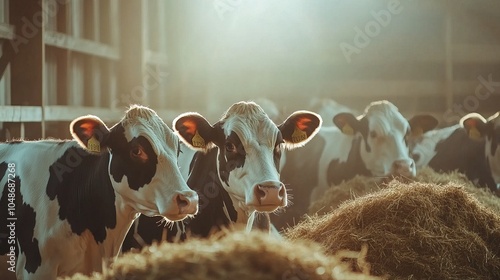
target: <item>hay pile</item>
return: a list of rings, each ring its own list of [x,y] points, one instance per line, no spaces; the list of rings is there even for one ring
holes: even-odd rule
[[[405,184],[397,181],[393,181],[380,190],[344,203],[331,213],[321,216],[313,216],[285,232],[289,240],[311,240],[319,243],[332,254],[341,250],[350,250],[359,251],[365,243],[368,247],[366,260],[371,266],[371,272],[375,275],[388,275],[392,279],[500,279],[500,218],[499,214],[484,206],[463,187],[455,183],[439,186],[434,184],[416,183]]]
[[[310,205],[308,213],[313,214],[324,214],[333,210],[346,201],[384,188],[387,184],[376,178],[369,178],[361,176],[356,176],[355,178],[332,187],[318,200]],[[446,174],[434,172],[430,167],[423,167],[418,173],[414,181],[426,183],[432,183],[438,185],[443,185],[452,182],[464,186],[466,191],[473,194],[479,201],[498,213],[500,213],[500,198],[492,193],[489,189],[477,187],[462,174],[457,172],[453,172]]]
[[[128,253],[118,259],[110,270],[105,271],[103,275],[94,275],[90,277],[76,275],[72,279],[168,279],[229,279],[233,280],[288,279],[380,279],[369,275],[369,266],[363,262],[363,254],[354,252],[338,252],[336,257],[327,256],[319,245],[305,241],[296,241],[292,242],[282,239],[277,239],[261,232],[253,232],[249,234],[240,231],[229,233],[225,236],[206,240],[193,240],[179,244],[172,244],[164,243],[158,246],[154,245],[144,249],[140,254]],[[339,259],[355,259],[362,265],[364,273],[353,272],[348,264]]]

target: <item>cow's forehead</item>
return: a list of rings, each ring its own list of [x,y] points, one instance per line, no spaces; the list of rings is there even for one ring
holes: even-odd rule
[[[388,135],[392,134],[396,132],[406,133],[409,127],[408,121],[402,116],[397,107],[392,104],[388,102],[377,102],[371,104],[365,111],[365,116],[368,120],[369,125],[369,129],[375,131],[380,134],[384,135]]]
[[[162,150],[165,150],[165,144],[171,148],[176,147],[177,139],[175,135],[154,111],[145,107],[140,107],[129,110],[120,123],[124,127],[126,140],[129,142],[133,139],[142,136],[148,139],[157,153]]]
[[[278,131],[278,128],[261,108],[261,107],[254,103],[237,103],[230,108],[225,114],[221,121],[225,136],[228,137],[233,132],[237,134],[244,146],[247,146],[255,144],[273,146],[275,142]]]

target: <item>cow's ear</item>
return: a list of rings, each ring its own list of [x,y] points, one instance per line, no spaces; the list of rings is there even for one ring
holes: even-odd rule
[[[487,133],[487,122],[480,114],[476,113],[470,113],[462,118],[459,123],[464,127],[468,134],[471,139],[476,140],[481,140]]]
[[[174,130],[180,137],[182,141],[192,149],[197,150],[206,151],[214,147],[213,140],[214,140],[213,133],[214,128],[204,117],[197,113],[185,113],[178,116],[173,122],[173,126]]]
[[[306,111],[297,111],[293,113],[281,124],[278,127],[282,134],[287,149],[293,149],[304,145],[314,137],[314,136],[319,130],[322,124],[322,120],[320,116],[312,112]]]
[[[439,122],[436,118],[431,115],[424,114],[426,115],[417,115],[413,117],[409,120],[410,127],[411,129],[411,133],[413,137],[418,137],[425,133],[426,132],[432,130],[436,128]]]
[[[352,136],[356,134],[357,132],[361,132],[364,136],[365,133],[363,133],[362,128],[362,121],[358,120],[353,114],[344,112],[345,113],[340,113],[334,116],[333,121],[333,122],[344,134]]]
[[[102,120],[95,116],[89,115],[87,116],[79,117],[71,122],[70,127],[70,131],[74,139],[84,148],[89,151],[93,153],[99,153],[104,152],[107,146],[105,142],[109,134],[109,130]]]

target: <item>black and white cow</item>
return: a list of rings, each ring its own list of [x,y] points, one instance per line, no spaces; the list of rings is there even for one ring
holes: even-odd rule
[[[318,134],[305,148],[288,153],[287,163],[282,173],[283,182],[290,185],[294,197],[292,201],[293,207],[287,208],[285,212],[279,215],[274,223],[278,228],[296,224],[301,217],[306,213],[310,203],[318,199],[331,186],[352,178],[357,175],[376,177],[386,177],[391,175],[414,176],[416,172],[414,161],[410,156],[407,140],[411,133],[410,122],[404,118],[396,106],[387,101],[376,101],[366,107],[363,115],[357,117],[351,113],[346,112],[335,115],[333,119],[334,126],[323,126]],[[422,114],[421,119],[428,117]]]
[[[418,168],[428,166],[437,171],[448,172],[456,170],[464,174],[472,181],[480,186],[487,187],[496,193],[500,184],[500,152],[498,147],[500,142],[500,120],[499,113],[492,116],[487,120],[477,113],[471,113],[462,118],[459,124],[439,129],[429,131],[422,135],[414,145],[411,152]]]
[[[185,219],[182,224],[173,226],[167,235],[167,240],[172,241],[175,237],[186,238],[179,235],[182,231],[193,236],[206,237],[219,228],[228,226],[234,223],[252,226],[255,222],[251,220],[255,212],[269,213],[287,205],[287,191],[280,179],[278,168],[282,149],[294,149],[304,145],[318,132],[322,121],[320,117],[312,112],[300,111],[291,114],[283,123],[278,126],[272,122],[260,106],[252,102],[239,102],[231,106],[217,123],[212,125],[198,113],[186,113],[175,119],[173,125],[174,129],[188,146],[198,151],[191,162],[188,185],[197,192],[200,198],[200,212],[192,219]],[[157,221],[141,217],[138,224],[137,235],[147,243],[157,240],[162,240],[162,228],[157,225]],[[258,221],[264,228],[269,227],[269,216],[264,214]],[[138,244],[132,239],[129,247],[137,247],[144,244]],[[127,238],[133,239],[131,232]]]
[[[75,119],[69,127],[75,140],[20,141],[0,144],[0,182],[2,189],[0,201],[0,251],[16,263],[16,274],[19,279],[55,279],[59,276],[68,276],[78,272],[86,274],[102,270],[103,262],[111,259],[118,254],[125,236],[133,221],[140,214],[151,216],[160,216],[173,221],[181,220],[198,212],[198,195],[188,187],[177,166],[178,138],[153,110],[140,106],[132,106],[126,113],[122,120],[110,129],[97,117],[89,115]],[[18,250],[17,260],[12,254]]]

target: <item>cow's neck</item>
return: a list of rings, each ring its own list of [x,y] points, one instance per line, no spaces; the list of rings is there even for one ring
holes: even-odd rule
[[[250,216],[256,211],[252,209],[248,209],[248,208],[244,206],[244,202],[243,202],[229,193],[228,194],[231,199],[234,209],[237,213],[237,218],[234,222],[238,224],[242,224],[246,225]]]
[[[351,179],[357,175],[361,175],[368,176],[372,175],[365,165],[361,157],[360,149],[362,148],[360,142],[364,140],[360,135],[354,137],[352,141],[351,148],[349,149],[349,153],[345,162],[341,162],[338,160],[333,160],[330,164],[328,168],[327,174],[327,179],[328,185],[335,185],[339,184],[343,181]]]
[[[107,235],[107,229],[116,227],[115,193],[109,177],[108,168],[110,155],[106,153],[102,155],[96,155],[88,154],[79,147],[71,147],[49,168],[50,172],[50,177],[47,186],[46,192],[51,200],[57,199],[59,205],[59,209],[58,213],[59,219],[67,221],[74,233],[80,235],[87,230],[91,232],[96,242],[103,242]]]
[[[108,230],[108,237],[103,241],[102,245],[104,256],[109,258],[117,256],[121,249],[124,240],[126,235],[130,228],[133,222],[139,215],[137,211],[136,211],[126,203],[118,193],[115,201],[116,213],[117,220],[116,223],[116,227]]]

